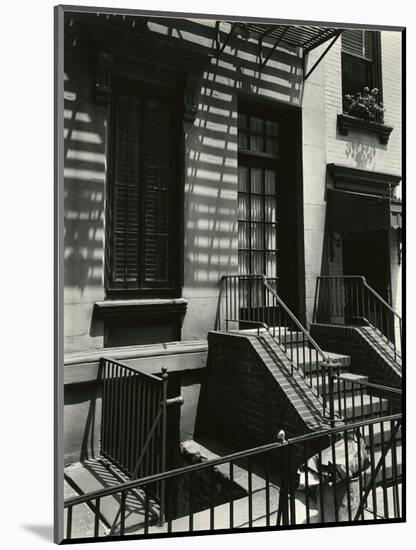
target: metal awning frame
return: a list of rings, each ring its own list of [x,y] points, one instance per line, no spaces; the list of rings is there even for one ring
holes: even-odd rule
[[[320,39],[318,34],[316,39],[310,39],[302,44],[299,43],[295,45],[303,50],[303,68],[304,82],[310,76],[337,40],[342,33],[344,29],[334,29],[331,35],[322,32]],[[288,31],[297,26],[291,25],[271,26],[258,36],[258,54],[260,67],[264,68],[275,51],[284,38]],[[215,45],[217,60],[224,51],[237,27],[245,28],[250,32],[250,25],[245,23],[233,22],[229,22],[231,27],[223,43],[221,43],[220,25],[221,21],[217,20],[215,24]],[[307,64],[307,60],[311,51],[328,41],[331,40],[328,46],[315,62],[311,68],[306,73]],[[263,58],[262,52],[264,39],[277,29],[277,27],[281,27],[281,32],[276,38],[267,55]]]
[[[335,43],[344,30],[339,28],[336,32],[331,41],[327,47],[324,51],[319,57],[311,68],[307,73],[306,68],[308,58],[311,51],[325,42],[330,38],[326,38],[320,42],[308,48],[304,48],[303,53],[303,79],[305,82],[312,73]]]

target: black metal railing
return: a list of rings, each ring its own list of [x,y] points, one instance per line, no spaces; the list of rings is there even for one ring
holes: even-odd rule
[[[329,375],[328,386],[328,397],[331,415],[332,417],[336,415],[346,423],[360,421],[365,419],[394,414],[400,412],[402,407],[402,392],[400,389],[384,386],[355,378],[349,374],[343,375],[333,369]]]
[[[260,274],[251,275],[227,275],[222,277],[220,292],[216,329],[227,331],[252,329],[259,334],[263,331],[271,335],[285,354],[290,363],[290,373],[292,377],[295,371],[302,377],[312,390],[320,405],[324,416],[329,417],[329,405],[327,401],[327,385],[328,374],[338,363],[327,356],[305,328],[279,296],[266,277]]]
[[[168,379],[167,368],[162,368],[161,377],[139,371],[112,359],[101,358],[99,376],[102,388],[101,451],[101,455],[115,465],[131,479],[141,478],[166,471],[167,407],[174,403],[182,404],[184,400],[180,397],[168,399]],[[163,482],[153,485],[154,492],[151,496],[158,501],[160,519],[163,518],[165,502],[165,487]],[[116,526],[118,515],[112,525]]]
[[[166,417],[167,377],[166,368],[162,373],[161,377],[146,373],[140,372],[112,359],[102,358],[100,362],[102,390],[101,454],[109,459],[131,478],[145,477],[165,470],[166,462]]]
[[[316,283],[313,319],[314,323],[369,325],[374,328],[377,333],[388,346],[395,360],[401,357],[402,327],[402,319],[382,297],[372,288],[367,283],[365,277],[361,276],[318,276]]]
[[[95,537],[99,531],[99,512],[102,500],[111,495],[117,495],[121,502],[119,536],[125,535],[126,502],[130,493],[138,490],[145,494],[141,525],[134,533],[191,532],[198,530],[230,529],[263,526],[358,521],[400,518],[402,509],[401,414],[395,414],[312,433],[286,440],[284,434],[279,434],[280,441],[184,467],[134,480],[66,500],[64,504],[66,527],[66,539],[71,539],[74,513],[77,507],[87,504],[94,512]],[[152,523],[150,512],[150,496],[153,486],[165,482],[168,489],[168,500],[174,499],[186,482],[188,488],[187,509],[178,516],[170,512],[162,527]],[[231,489],[226,502],[216,509],[216,483],[212,481],[218,468],[227,472]],[[195,489],[198,477],[207,480],[204,494],[206,498],[205,506],[195,508],[197,493]],[[237,471],[240,485],[244,486],[246,497],[236,499],[233,485]]]

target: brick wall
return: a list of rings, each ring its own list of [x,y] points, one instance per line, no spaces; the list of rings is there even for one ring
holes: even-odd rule
[[[366,327],[338,326],[334,325],[312,324],[310,328],[311,334],[320,346],[327,351],[348,355],[351,357],[351,363],[350,370],[351,372],[368,376],[370,382],[392,387],[401,387],[401,370],[380,351],[370,344],[369,340],[365,333]],[[380,341],[378,345],[382,345]]]
[[[401,174],[401,82],[401,32],[381,31],[383,101],[385,108],[385,123],[393,128],[388,145],[381,145],[377,136],[358,130],[351,130],[347,136],[341,136],[337,131],[336,119],[338,114],[342,112],[341,40],[339,39],[324,59],[325,75],[326,134],[327,140],[327,162],[342,164],[350,167],[396,174]]]
[[[211,332],[208,339],[209,345],[208,359],[209,379],[208,387],[209,399],[209,420],[210,432],[218,439],[237,449],[244,449],[275,441],[280,429],[285,429],[287,439],[323,427],[322,420],[314,406],[306,402],[305,396],[311,390],[301,381],[291,380],[284,367],[279,366],[260,345],[260,340],[256,337]],[[272,372],[274,368],[282,374],[281,379]],[[309,399],[314,400],[312,392]]]

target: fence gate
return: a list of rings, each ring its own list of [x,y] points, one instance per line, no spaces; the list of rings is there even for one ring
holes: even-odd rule
[[[166,463],[166,420],[167,390],[167,372],[163,372],[161,377],[139,372],[111,359],[102,358],[100,364],[100,373],[102,389],[101,454],[112,462],[132,479],[140,478],[165,471]]]

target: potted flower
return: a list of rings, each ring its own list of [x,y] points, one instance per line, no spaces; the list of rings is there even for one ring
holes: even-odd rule
[[[364,87],[363,91],[352,94],[345,94],[343,100],[343,109],[345,113],[360,119],[371,121],[377,121],[383,123],[383,118],[384,108],[382,103],[377,101],[378,89],[374,88],[370,91],[369,87]]]

